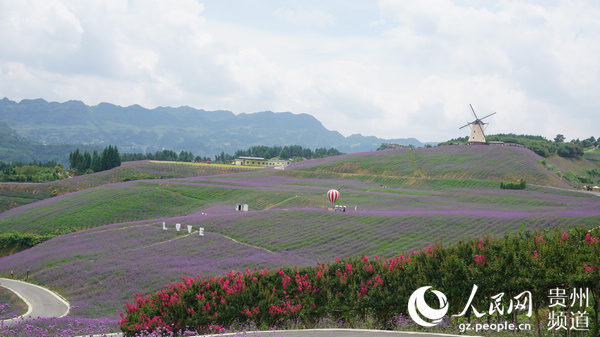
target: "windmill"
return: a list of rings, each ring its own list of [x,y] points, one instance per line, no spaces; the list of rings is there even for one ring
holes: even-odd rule
[[[468,144],[485,144],[486,142],[484,131],[485,129],[485,125],[490,123],[483,123],[482,120],[495,114],[495,112],[486,116],[482,118],[478,118],[471,104],[469,104],[473,114],[475,117],[475,121],[468,123],[458,129],[461,129],[471,125],[471,132],[469,137]]]

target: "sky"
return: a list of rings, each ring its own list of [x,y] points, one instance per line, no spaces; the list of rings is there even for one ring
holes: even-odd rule
[[[469,103],[479,118],[497,112],[486,119],[486,134],[507,133],[540,135],[552,140],[559,133],[570,139],[600,138],[600,1],[578,1],[534,0],[530,1],[426,0],[412,1],[325,0],[207,0],[85,0],[0,0],[0,96],[16,101],[38,98],[60,102],[77,99],[91,106],[104,102],[125,106],[137,104],[150,109],[159,106],[187,106],[208,110],[229,110],[236,114],[268,111],[312,114],[327,128],[348,136],[355,134],[385,138],[416,138],[422,141],[443,141],[468,135],[469,129],[460,127],[474,120]]]

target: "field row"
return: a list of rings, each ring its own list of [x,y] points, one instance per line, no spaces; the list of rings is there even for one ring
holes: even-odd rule
[[[476,211],[451,214],[445,211],[436,212],[373,212],[349,211],[345,213],[322,210],[291,209],[286,211],[267,211],[210,217],[195,217],[183,219],[181,223],[204,227],[207,231],[217,231],[243,242],[278,252],[291,251],[302,256],[315,259],[331,259],[335,256],[348,256],[358,253],[372,255],[389,256],[425,247],[438,239],[446,243],[456,242],[466,238],[480,236],[484,234],[499,235],[520,231],[557,227],[571,228],[577,225],[588,226],[598,226],[600,219],[592,213],[562,213],[534,214],[524,213],[516,214],[510,211],[488,213]]]

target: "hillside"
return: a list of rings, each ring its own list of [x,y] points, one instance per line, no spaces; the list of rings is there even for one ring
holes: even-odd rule
[[[392,150],[350,154],[305,161],[293,164],[284,172],[276,171],[265,174],[310,178],[329,178],[362,180],[388,186],[435,190],[453,187],[495,187],[498,181],[516,181],[524,177],[528,184],[565,188],[572,188],[571,182],[559,176],[559,172],[573,171],[579,175],[592,168],[600,168],[600,161],[592,154],[586,154],[585,158],[567,159],[555,156],[550,158],[542,158],[531,151],[523,148],[505,147],[485,147],[445,146],[443,147]],[[230,173],[244,171],[248,168],[225,165],[212,165],[142,161],[124,163],[121,167],[105,172],[71,178],[67,180],[40,184],[0,184],[0,212],[47,198],[112,183],[143,179],[161,179]]]
[[[227,165],[210,164],[212,165],[177,162],[143,161],[125,162],[119,167],[113,169],[92,174],[73,177],[68,179],[45,183],[0,183],[0,213],[24,205],[49,198],[96,187],[106,184],[145,179],[164,179],[214,175],[248,171],[256,168]]]
[[[0,234],[9,232],[60,235],[32,248],[0,259],[0,276],[7,276],[11,269],[21,276],[29,269],[29,277],[63,294],[74,304],[72,317],[116,317],[135,293],[155,291],[183,276],[198,275],[204,278],[246,268],[274,268],[278,266],[307,266],[341,257],[365,255],[387,257],[428,246],[439,240],[446,244],[484,235],[497,236],[527,230],[551,228],[594,227],[600,225],[600,196],[575,190],[540,162],[540,157],[527,149],[502,147],[457,147],[406,149],[351,154],[302,162],[281,170],[227,171],[234,167],[176,163],[130,162],[110,171],[70,179],[62,184],[62,194],[37,201],[0,213]],[[2,191],[10,190],[13,196],[39,195],[59,188],[52,183],[43,185],[23,184],[0,184]],[[338,204],[347,206],[346,212],[332,212],[324,193],[331,188],[341,189]],[[527,190],[500,190],[498,181],[528,178]],[[594,161],[572,162],[554,163],[573,169],[585,165],[594,165]],[[233,207],[239,203],[249,204],[249,212],[236,212]],[[173,228],[179,222],[184,230],[178,233]],[[193,228],[192,234],[187,233],[187,225]],[[204,227],[203,238],[197,231]],[[161,229],[163,221],[169,230]]]
[[[18,162],[29,163],[35,161],[41,162],[54,161],[61,163],[68,163],[68,154],[78,148],[84,151],[102,150],[100,146],[78,145],[43,145],[39,143],[20,136],[17,131],[12,129],[6,122],[0,120],[0,161],[7,162],[20,161]]]
[[[439,179],[449,179],[490,181],[517,181],[523,177],[529,184],[566,188],[572,187],[569,181],[559,177],[558,172],[575,171],[578,175],[590,168],[600,168],[599,162],[585,158],[567,159],[556,156],[544,158],[525,148],[505,146],[440,146],[431,148],[401,149],[351,154],[296,163],[291,165],[289,169],[316,174],[332,173],[351,176],[372,175],[384,182],[433,187]],[[465,182],[456,185],[466,184]]]
[[[122,153],[133,153],[154,152],[165,148],[177,151],[192,151],[195,155],[212,157],[222,152],[230,153],[256,145],[278,146],[291,145],[298,145],[309,148],[332,147],[342,152],[354,152],[374,150],[383,142],[392,142],[406,145],[423,146],[424,144],[413,138],[385,140],[380,138],[357,135],[346,137],[335,131],[327,130],[317,119],[307,114],[293,114],[289,112],[274,113],[269,111],[236,115],[229,111],[207,111],[184,106],[176,108],[162,107],[147,109],[137,105],[123,107],[107,103],[101,103],[95,106],[88,106],[79,101],[70,101],[62,103],[48,102],[42,99],[24,100],[18,103],[5,98],[0,101],[0,119],[6,122],[23,137],[42,144],[110,144],[117,145]]]

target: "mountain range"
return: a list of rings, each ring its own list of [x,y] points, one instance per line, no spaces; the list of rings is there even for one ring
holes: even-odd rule
[[[375,150],[383,143],[392,143],[421,147],[427,145],[414,138],[385,139],[357,134],[346,137],[336,131],[328,130],[314,117],[308,114],[294,114],[290,112],[273,112],[269,111],[236,114],[226,110],[209,111],[183,106],[175,108],[171,107],[160,107],[149,109],[136,105],[124,107],[108,103],[89,106],[80,101],[50,102],[43,99],[27,99],[17,102],[5,98],[0,101],[0,121],[6,122],[12,131],[27,140],[43,145],[78,144],[96,147],[104,147],[110,144],[118,146],[120,153],[146,153],[167,149],[177,151],[189,151],[197,155],[211,157],[222,152],[230,153],[256,145],[278,146],[295,145],[311,148],[335,148],[342,152],[350,153]]]

